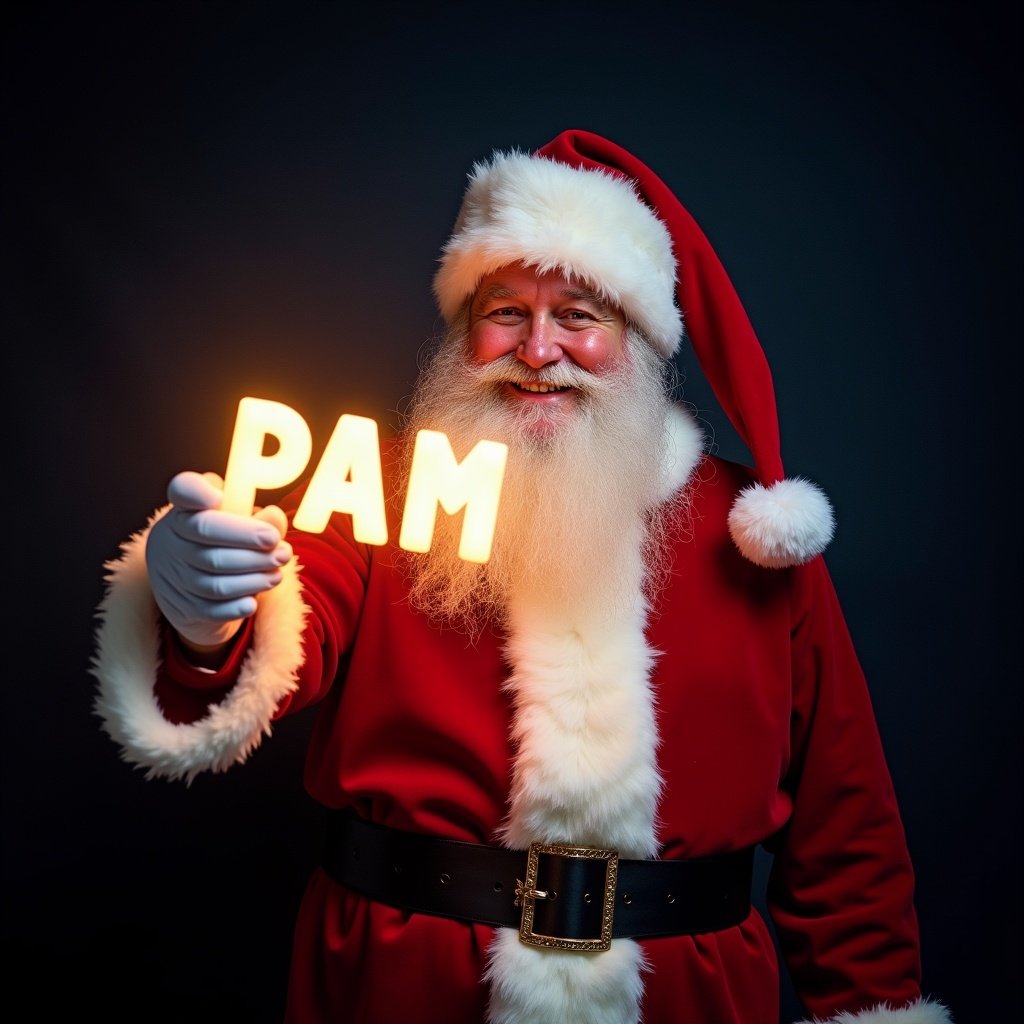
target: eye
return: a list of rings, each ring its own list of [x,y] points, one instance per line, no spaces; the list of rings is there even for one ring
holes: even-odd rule
[[[584,309],[573,308],[562,311],[558,315],[559,319],[567,323],[572,326],[586,326],[598,319],[594,314]]]
[[[518,323],[522,319],[523,315],[521,310],[515,307],[509,306],[501,306],[488,310],[483,313],[483,317],[494,323],[501,325],[512,324]]]

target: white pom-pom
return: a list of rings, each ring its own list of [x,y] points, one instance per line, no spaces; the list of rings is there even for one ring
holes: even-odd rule
[[[805,563],[823,551],[832,538],[835,526],[832,507],[825,495],[816,485],[802,478],[789,478],[766,487],[759,483],[750,484],[739,493],[729,514],[728,525],[733,540],[740,552],[751,561],[766,568],[784,568]]]

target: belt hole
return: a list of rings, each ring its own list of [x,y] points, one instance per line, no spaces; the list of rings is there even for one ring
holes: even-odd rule
[[[503,891],[503,884],[499,881],[495,883],[493,888],[495,892],[500,893]]]
[[[669,893],[666,898],[666,899],[669,904],[673,904],[675,902],[675,898],[674,894]]]
[[[632,902],[632,897],[629,893],[624,894],[622,898],[625,905],[630,905]]]
[[[450,882],[451,878],[447,873],[442,873],[440,876],[440,881],[442,885],[446,885]]]
[[[588,892],[584,894],[583,899],[585,903],[590,904],[592,901],[592,894]]]

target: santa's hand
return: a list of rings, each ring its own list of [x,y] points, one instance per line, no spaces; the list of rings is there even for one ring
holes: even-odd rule
[[[257,611],[256,596],[276,586],[282,578],[281,567],[292,558],[292,548],[283,538],[288,526],[284,513],[273,505],[247,516],[218,511],[223,495],[213,476],[184,471],[171,480],[166,494],[173,507],[150,529],[146,547],[146,561],[155,602],[174,629],[191,645],[208,649],[222,645],[233,637],[243,620]]]

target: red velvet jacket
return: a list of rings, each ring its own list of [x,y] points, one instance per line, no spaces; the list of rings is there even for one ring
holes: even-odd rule
[[[761,844],[774,855],[767,901],[785,960],[808,1013],[825,1019],[885,1005],[875,1020],[929,1024],[949,1020],[939,1004],[919,1002],[919,957],[911,862],[868,691],[824,561],[786,570],[761,570],[737,554],[724,524],[734,494],[750,479],[744,469],[709,458],[694,473],[688,519],[676,536],[672,574],[648,618],[647,640],[659,653],[651,678],[659,731],[658,766],[665,782],[657,814],[662,857],[699,857]],[[346,535],[347,517],[337,516],[324,534],[290,533],[299,571],[274,608],[262,608],[222,672],[212,675],[188,667],[171,642],[149,668],[145,649],[137,656],[167,720],[202,723],[210,705],[228,709],[214,741],[204,732],[185,755],[137,727],[108,715],[107,729],[155,774],[184,775],[244,760],[260,736],[232,738],[225,750],[207,756],[207,748],[243,715],[255,651],[273,665],[292,632],[301,638],[301,667],[268,686],[267,730],[274,715],[318,704],[304,776],[311,795],[327,807],[352,807],[376,822],[472,842],[492,842],[508,810],[512,709],[502,685],[508,673],[502,638],[487,632],[474,643],[455,630],[438,628],[408,609],[394,548],[359,545]],[[478,1024],[486,1018],[487,986],[482,980],[492,929],[391,909],[347,891],[318,870],[309,883],[296,930],[287,1019],[295,1024],[324,1022]],[[777,1024],[779,1011],[778,965],[770,930],[755,909],[742,925],[710,934],[645,940],[643,1022],[650,1024]],[[145,591],[137,552],[129,547],[112,576],[112,592]],[[101,650],[122,652],[127,642],[120,632],[102,637]],[[108,605],[108,621],[122,614]]]

